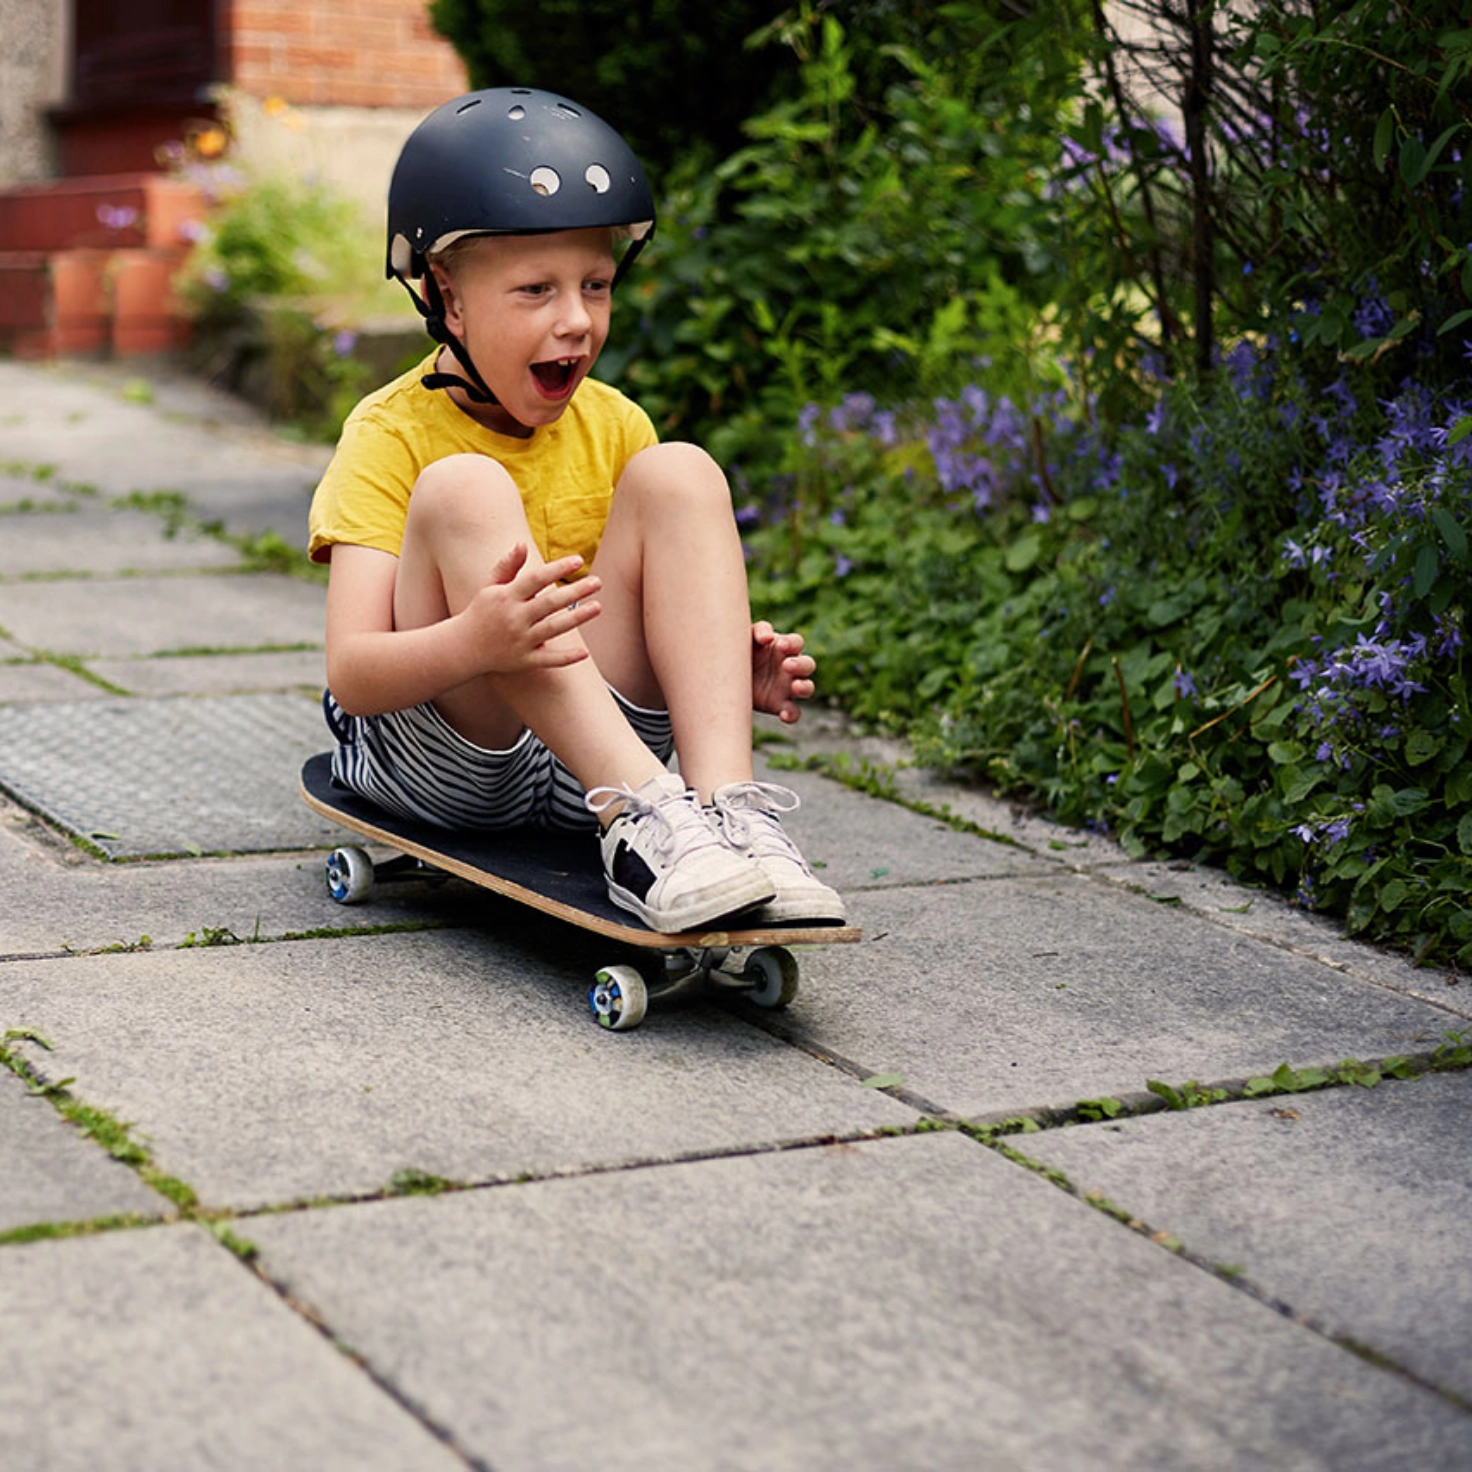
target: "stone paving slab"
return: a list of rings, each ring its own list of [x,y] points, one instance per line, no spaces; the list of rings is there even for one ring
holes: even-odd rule
[[[155,950],[202,942],[208,936],[250,942],[320,932],[347,934],[391,927],[483,924],[491,929],[520,924],[516,907],[492,901],[468,885],[415,883],[383,887],[371,905],[344,907],[333,902],[326,891],[324,854],[316,853],[134,862],[113,866],[64,851],[62,840],[24,833],[18,811],[12,807],[0,829],[0,959],[87,952],[136,944],[146,935]]]
[[[134,1171],[116,1161],[64,1120],[46,1098],[29,1094],[21,1078],[0,1069],[0,1178],[0,1234],[39,1224],[79,1222],[126,1214],[162,1216],[174,1210],[167,1200],[143,1184]]]
[[[1408,956],[1345,936],[1342,922],[1302,910],[1276,894],[1235,884],[1223,871],[1195,865],[1160,863],[1131,864],[1095,870],[1105,878],[1145,893],[1159,902],[1177,903],[1228,931],[1259,938],[1300,955],[1312,957],[1332,968],[1420,998],[1464,1017],[1472,1017],[1472,986],[1466,976],[1447,969],[1415,966]]]
[[[222,520],[236,533],[304,528],[311,491],[330,457],[330,447],[290,443],[271,434],[259,417],[242,411],[238,401],[174,376],[118,372],[103,365],[61,367],[51,379],[36,376],[30,366],[0,362],[0,401],[6,412],[0,427],[0,460],[56,465],[58,478],[85,483],[106,496],[163,489],[184,492],[196,517]],[[129,401],[122,392],[130,383],[154,382],[158,404]],[[57,433],[57,382],[63,384],[68,410],[64,433]]]
[[[9,456],[4,429],[0,426],[0,455],[7,457],[0,460],[0,539],[7,533],[12,517],[36,515],[69,514],[87,504],[87,495],[66,481],[59,482],[54,474],[35,474],[32,463],[15,460]]]
[[[70,583],[80,574],[154,573],[166,571],[232,568],[242,565],[240,553],[220,540],[183,527],[170,537],[165,519],[134,509],[85,508],[63,515],[9,516],[0,521],[0,579],[45,574],[66,574]]]
[[[320,693],[325,683],[325,655],[321,649],[290,651],[92,661],[87,668],[94,674],[135,696],[156,697],[175,695],[219,695],[293,690]]]
[[[455,1180],[498,1179],[730,1150],[913,1123],[915,1112],[712,1005],[663,1013],[627,1035],[604,1033],[590,1020],[584,996],[598,963],[625,958],[616,946],[551,948],[562,927],[529,925],[515,936],[443,932],[7,963],[0,1003],[0,1029],[32,1027],[53,1042],[54,1053],[18,1045],[47,1077],[74,1076],[77,1097],[135,1122],[163,1170],[189,1183],[207,1204],[243,1206],[385,1189],[396,1172],[412,1168]],[[819,989],[831,951],[814,958],[806,982]]]
[[[1465,1125],[1472,1116],[1472,1074],[1460,1073],[1262,1100],[1045,1132],[1019,1142],[1030,1156],[1065,1172],[1081,1193],[1096,1189],[1155,1229],[1169,1231],[1194,1255],[1241,1273],[1245,1281],[1333,1335],[1359,1343],[1472,1404],[1472,1175]]]
[[[197,699],[95,701],[78,705],[36,705],[0,710],[0,786],[20,802],[113,857],[295,849],[330,840],[330,828],[303,806],[296,793],[295,773],[322,742],[323,726],[319,702],[297,695],[269,694]]]
[[[802,805],[782,821],[823,879],[846,895],[862,890],[1014,874],[1043,875],[1053,868],[1024,850],[966,833],[919,813],[860,794],[816,773],[774,769],[760,752],[756,759],[757,778],[787,787],[798,795]]]
[[[29,648],[89,658],[122,657],[165,653],[254,649],[320,642],[324,632],[325,589],[285,575],[257,574],[128,578],[115,580],[29,582],[0,585],[0,623],[13,641]]]
[[[0,664],[0,707],[46,702],[70,702],[101,699],[109,693],[104,688],[89,681],[79,674],[48,662],[33,661],[28,663]]]
[[[782,727],[774,721],[767,727],[801,760],[833,760],[856,772],[869,767],[889,781],[897,800],[947,813],[982,829],[1011,839],[1022,848],[1058,864],[1083,869],[1102,864],[1130,864],[1118,845],[1105,835],[1065,826],[1037,815],[1024,803],[999,798],[985,787],[956,782],[939,773],[915,766],[911,748],[901,740],[856,729],[842,713],[820,707],[806,712],[796,727]],[[817,679],[821,690],[821,667]]]
[[[1449,1021],[1447,1013],[1262,943],[1202,925],[1190,916],[1066,870],[1050,880],[1000,879],[860,894],[851,908],[868,939],[861,947],[834,948],[827,963],[832,982],[773,1023],[787,1036],[831,1050],[875,1072],[900,1072],[908,1088],[945,1110],[973,1117],[1143,1090],[1150,1078],[1174,1083],[1247,1077],[1288,1061],[1296,1066],[1434,1047]]]
[[[387,925],[483,922],[492,928],[521,925],[522,912],[460,883],[382,886],[369,906],[343,908],[327,899],[318,854],[291,853],[270,858],[129,864],[120,871],[105,869],[48,840],[19,809],[11,807],[10,832],[0,825],[0,882],[16,900],[0,918],[0,955],[92,949],[151,937],[156,946],[173,945],[206,927],[248,939],[325,929],[346,930]],[[790,829],[825,875],[847,893],[905,883],[929,885],[949,878],[1049,870],[1029,855],[944,828],[902,808],[883,808],[812,773],[770,773],[799,792],[804,805],[789,818]],[[72,791],[79,773],[104,790],[120,772],[141,821],[155,826],[160,812],[186,822],[174,795],[181,785],[176,755],[156,764],[141,763],[136,741],[110,741],[108,752],[57,741],[55,725],[31,726],[32,742],[58,754],[47,792]],[[330,848],[351,835],[318,819],[296,797],[281,768],[261,773],[254,816],[269,820],[284,848],[313,843]],[[220,778],[212,766],[207,799],[193,798],[187,825],[204,851],[241,847],[246,834],[233,818],[221,823],[213,814]],[[92,841],[154,854],[178,846],[178,836],[114,826],[90,810],[71,819],[79,830],[125,833],[127,839]],[[291,716],[306,747],[325,745],[314,705],[309,714]],[[198,720],[209,714],[209,702],[175,702],[179,713]],[[108,673],[143,666],[189,664],[192,660],[122,661]],[[222,753],[208,744],[207,755],[233,765],[239,740]],[[240,656],[219,661],[224,666],[266,657]],[[70,714],[63,730],[71,733],[83,712]],[[0,735],[11,719],[0,713]],[[240,759],[252,759],[249,740]]]
[[[290,1310],[272,1290],[196,1226],[167,1226],[5,1248],[0,1254],[0,1301],[5,1304],[7,1332],[0,1336],[0,1440],[10,1462],[56,1472],[141,1472],[206,1467],[339,1469],[343,1472],[462,1469],[465,1463],[381,1390],[340,1350]]]
[[[262,1249],[264,1269],[478,1459],[502,1472],[526,1468],[928,1469],[1116,1467],[1242,1468],[1463,1467],[1472,1451],[1472,1416],[1321,1339],[960,1135],[932,1135],[251,1219],[238,1229]]]
[[[1467,979],[1454,973],[1416,968],[1405,956],[1345,936],[1341,923],[1306,912],[1274,893],[1235,882],[1221,870],[1180,862],[1132,861],[1108,836],[1065,826],[1032,813],[1025,805],[1000,799],[986,789],[956,782],[939,773],[914,767],[909,747],[894,739],[855,733],[841,716],[819,708],[794,728],[769,727],[772,733],[801,758],[824,755],[839,756],[856,766],[865,761],[890,774],[897,800],[943,811],[1014,841],[1025,853],[1169,903],[1182,905],[1223,928],[1260,939],[1472,1017],[1472,991],[1463,994]]]

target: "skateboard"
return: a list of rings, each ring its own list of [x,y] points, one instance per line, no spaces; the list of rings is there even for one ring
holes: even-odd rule
[[[307,760],[300,777],[300,795],[315,813],[398,856],[376,864],[362,846],[335,848],[326,859],[326,884],[333,901],[350,905],[368,900],[377,882],[454,876],[586,931],[661,959],[655,979],[648,981],[638,966],[620,962],[599,967],[587,997],[592,1016],[603,1028],[620,1031],[639,1026],[650,1006],[700,992],[737,992],[764,1009],[787,1006],[799,992],[799,962],[790,947],[851,943],[861,939],[861,930],[849,926],[794,924],[741,928],[739,921],[731,927],[668,934],[653,930],[609,900],[593,836],[524,829],[491,834],[443,829],[389,813],[332,783],[328,753]]]

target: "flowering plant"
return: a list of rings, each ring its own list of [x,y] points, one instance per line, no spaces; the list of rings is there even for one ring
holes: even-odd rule
[[[1378,401],[1362,369],[1315,391],[1285,347],[1243,339],[1224,358],[1214,394],[1162,380],[1143,414],[1107,436],[1077,381],[1023,405],[978,386],[910,408],[883,408],[865,394],[802,415],[791,473],[762,498],[743,491],[757,596],[812,636],[827,690],[861,718],[911,734],[925,759],[976,773],[1009,792],[1039,794],[1061,817],[1112,831],[1133,855],[1172,853],[1223,863],[1240,878],[1290,888],[1304,906],[1344,915],[1352,929],[1403,943],[1425,958],[1472,960],[1472,738],[1464,644],[1472,596],[1472,436],[1457,437],[1472,391],[1436,392],[1410,379]],[[825,512],[792,529],[792,491],[803,481],[822,483]]]

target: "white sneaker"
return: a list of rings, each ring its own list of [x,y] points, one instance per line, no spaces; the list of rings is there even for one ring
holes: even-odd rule
[[[649,780],[640,789],[596,787],[585,796],[588,809],[596,814],[620,799],[625,805],[601,835],[602,858],[610,899],[659,932],[677,932],[699,927],[757,906],[774,897],[774,887],[758,863],[723,843],[708,815],[677,773],[667,773]]]
[[[841,925],[847,922],[847,911],[839,894],[818,879],[780,823],[780,814],[793,811],[800,805],[797,795],[790,790],[773,784],[745,781],[726,785],[712,793],[711,811],[723,840],[733,851],[749,856],[758,863],[776,889],[775,897],[758,912],[753,923],[762,924],[799,921],[817,924]]]

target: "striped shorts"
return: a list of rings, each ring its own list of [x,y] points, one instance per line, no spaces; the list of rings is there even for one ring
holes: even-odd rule
[[[348,716],[327,690],[323,698],[324,716],[337,742],[332,761],[333,782],[393,813],[440,827],[491,831],[524,826],[569,830],[595,830],[598,819],[584,807],[584,789],[560,760],[528,729],[508,750],[486,750],[467,741],[429,704],[375,716]],[[675,747],[668,711],[642,709],[610,690],[635,732],[661,761],[668,762]]]

